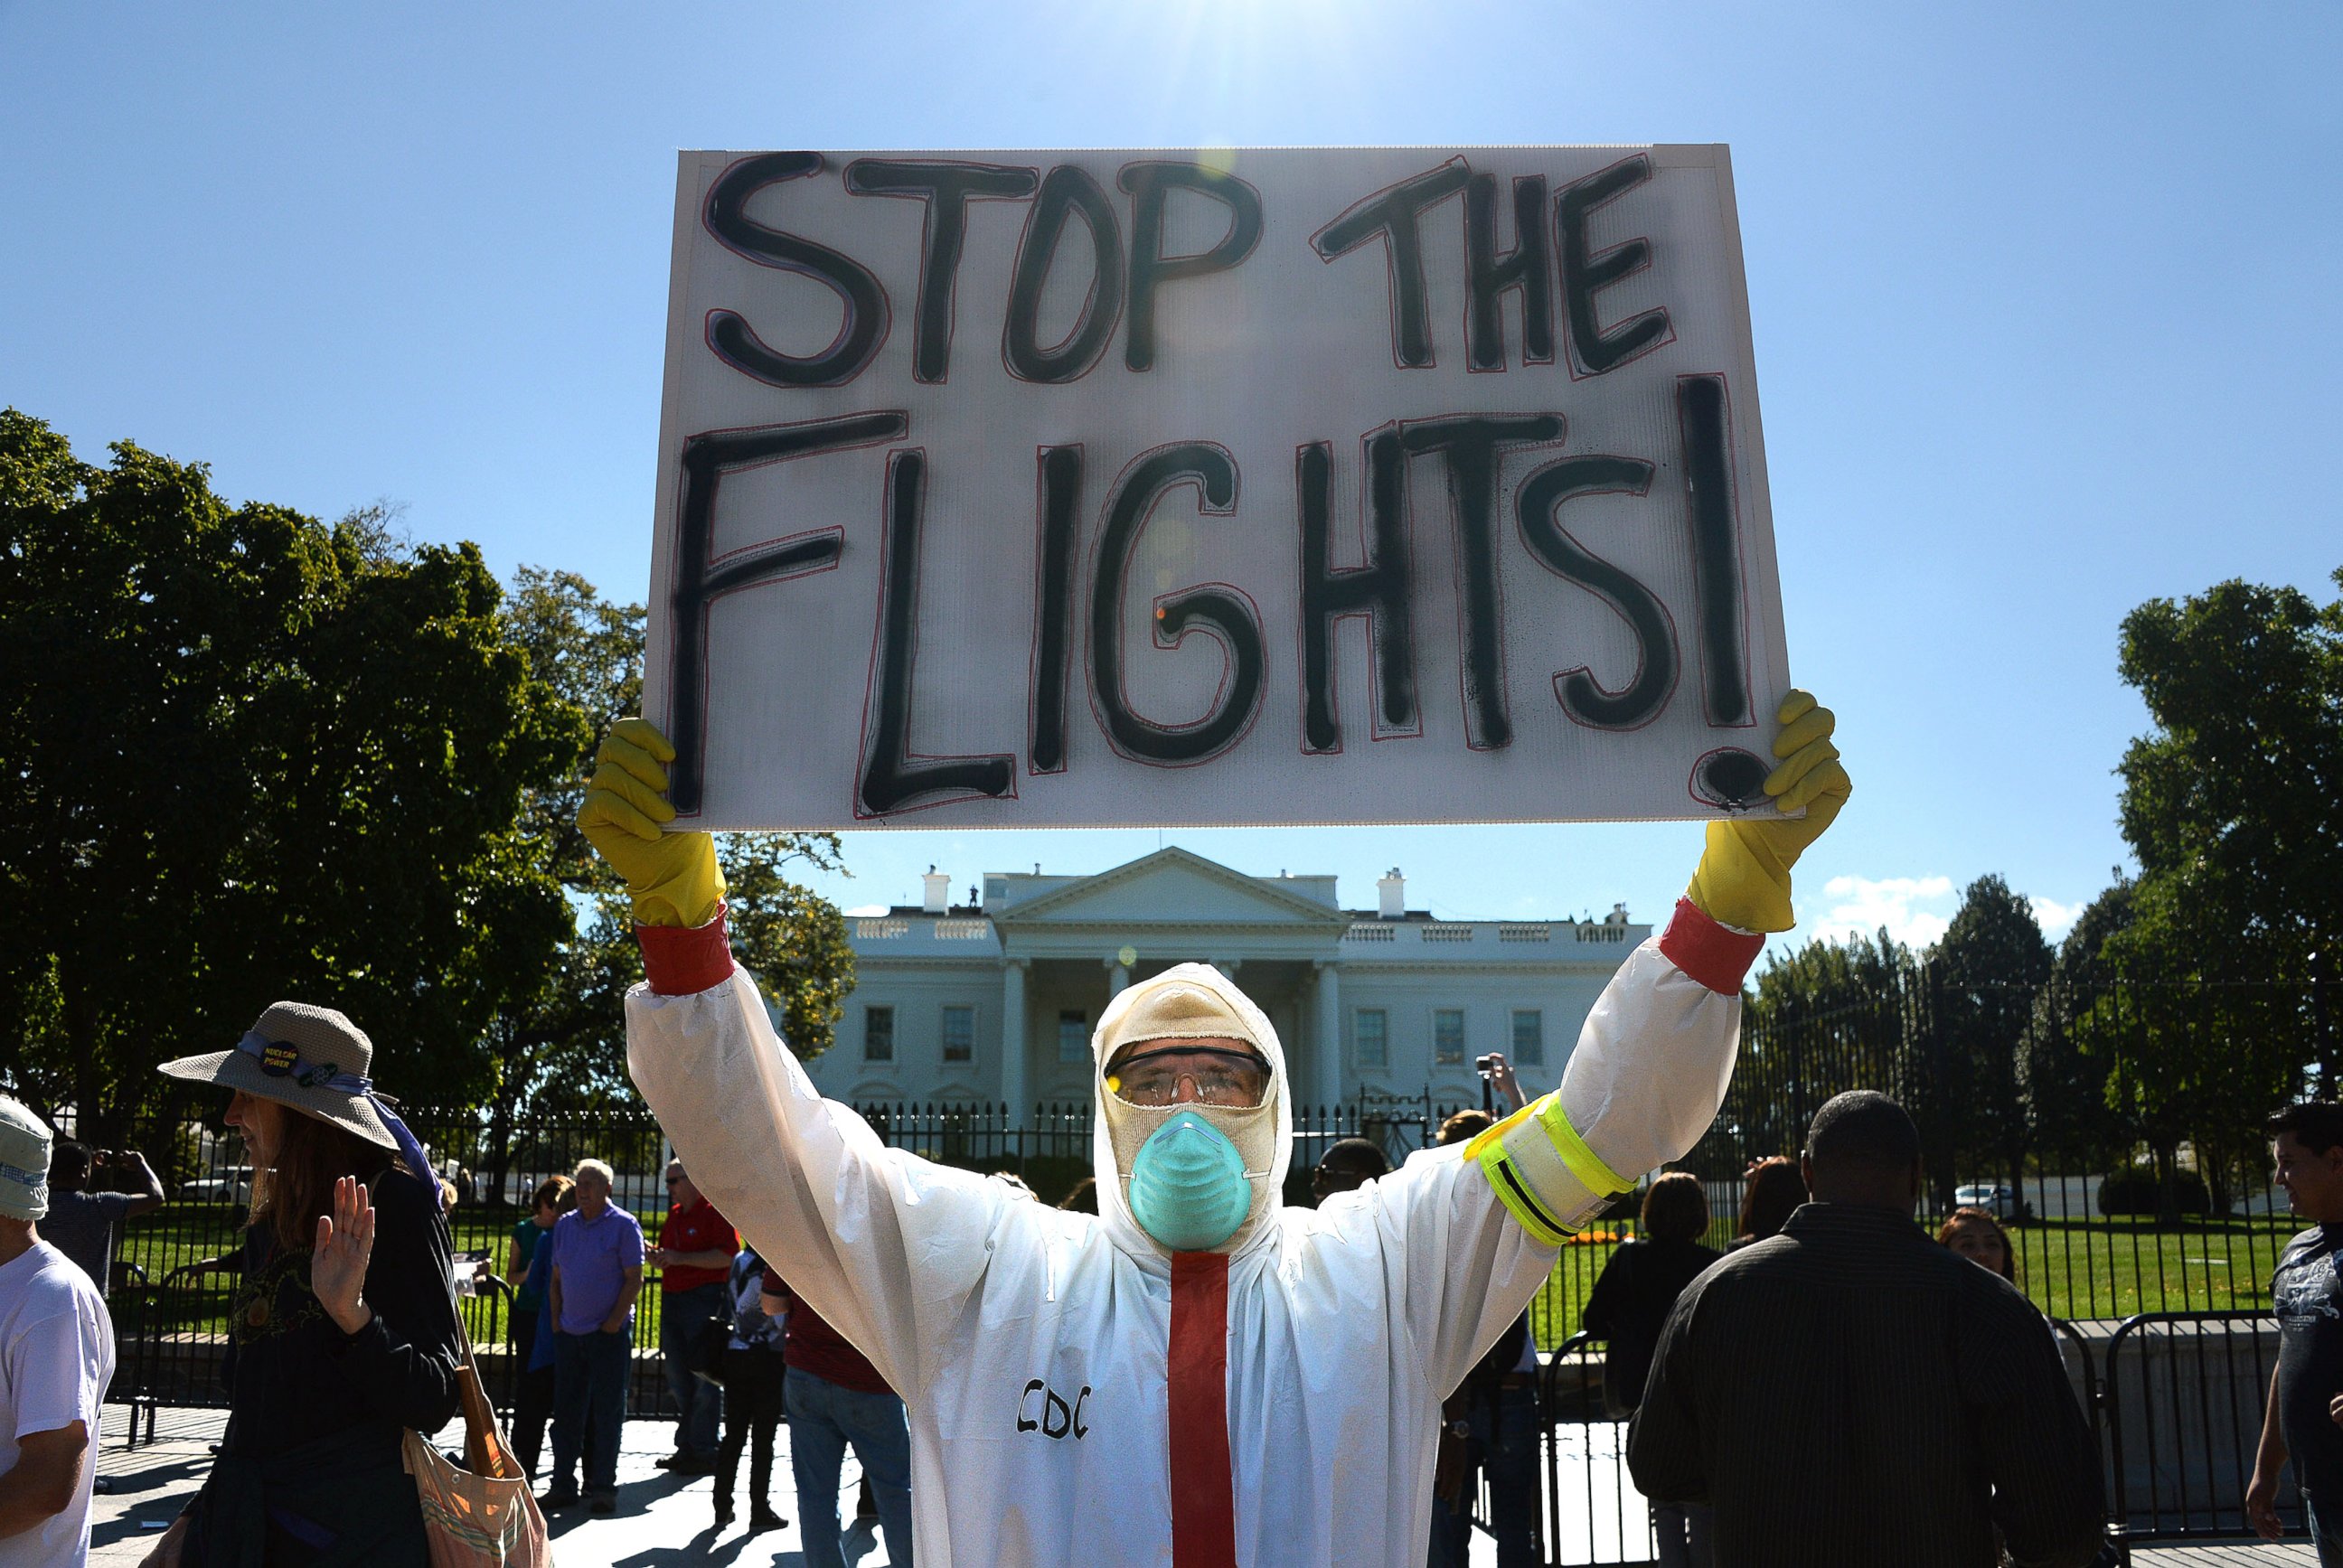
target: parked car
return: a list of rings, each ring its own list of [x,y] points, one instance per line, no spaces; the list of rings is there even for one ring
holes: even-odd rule
[[[177,1196],[181,1201],[195,1202],[250,1204],[254,1168],[246,1165],[225,1168],[216,1174],[191,1180],[180,1184]]]
[[[1954,1194],[1956,1206],[1979,1208],[2001,1220],[2017,1221],[2031,1218],[2031,1208],[2017,1189],[2008,1184],[1975,1184],[1957,1187]]]

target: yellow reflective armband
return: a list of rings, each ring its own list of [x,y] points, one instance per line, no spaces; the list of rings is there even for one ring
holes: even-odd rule
[[[1465,1147],[1464,1158],[1479,1165],[1500,1200],[1535,1240],[1557,1246],[1619,1194],[1631,1189],[1634,1183],[1613,1171],[1569,1123],[1556,1093],[1550,1093],[1474,1137]]]

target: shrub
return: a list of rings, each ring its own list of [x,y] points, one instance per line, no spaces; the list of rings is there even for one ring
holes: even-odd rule
[[[2103,1214],[2110,1216],[2155,1216],[2160,1210],[2158,1181],[2152,1162],[2140,1162],[2104,1177],[2097,1191],[2097,1206]],[[2206,1184],[2198,1171],[2178,1168],[2173,1174],[2174,1206],[2182,1213],[2204,1214],[2213,1208]]]

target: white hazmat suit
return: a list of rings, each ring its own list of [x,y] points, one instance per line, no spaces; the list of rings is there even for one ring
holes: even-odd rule
[[[1104,1564],[1218,1568],[1332,1564],[1419,1568],[1425,1552],[1441,1402],[1548,1278],[1562,1234],[1643,1172],[1684,1153],[1711,1122],[1731,1073],[1739,1024],[1738,978],[1757,943],[1684,903],[1669,930],[1628,957],[1590,1014],[1558,1091],[1466,1147],[1421,1151],[1391,1175],[1305,1211],[1277,1205],[1292,1144],[1283,1055],[1269,1020],[1219,972],[1192,964],[1133,986],[1100,1021],[1093,1053],[1139,991],[1176,979],[1212,987],[1250,1023],[1271,1066],[1277,1132],[1266,1205],[1220,1252],[1170,1254],[1131,1217],[1103,1111],[1093,1120],[1098,1217],[1044,1209],[1001,1183],[887,1147],[850,1107],[823,1100],[771,1029],[766,1006],[724,950],[723,925],[642,931],[650,981],[628,999],[630,1071],[700,1187],[822,1315],[869,1357],[906,1401],[911,1436],[916,1556],[920,1568]]]

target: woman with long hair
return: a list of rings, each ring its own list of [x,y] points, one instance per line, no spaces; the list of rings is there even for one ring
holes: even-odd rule
[[[1944,1221],[1936,1236],[1938,1242],[2016,1285],[2018,1282],[2014,1248],[1998,1221],[1984,1208],[1966,1206],[1955,1209]]]
[[[404,1432],[437,1432],[457,1412],[463,1342],[449,1281],[452,1253],[436,1181],[420,1144],[371,1087],[371,1041],[339,1011],[282,1001],[269,1007],[233,1050],[164,1063],[164,1074],[230,1090],[225,1124],[241,1132],[256,1181],[224,1365],[230,1416],[210,1477],[155,1554],[186,1568],[427,1568],[428,1552],[417,1486],[401,1463]]]
[[[1619,1245],[1604,1266],[1583,1308],[1582,1327],[1607,1342],[1604,1389],[1605,1408],[1614,1415],[1629,1416],[1639,1407],[1662,1329],[1679,1295],[1692,1281],[1723,1256],[1701,1241],[1711,1223],[1706,1188],[1695,1174],[1675,1171],[1658,1176],[1644,1197],[1639,1238]],[[1712,1560],[1710,1509],[1700,1505],[1653,1504],[1650,1516],[1663,1568],[1707,1568]]]
[[[1777,1234],[1793,1211],[1806,1201],[1808,1196],[1798,1161],[1785,1156],[1773,1156],[1752,1162],[1745,1173],[1745,1189],[1736,1233],[1725,1249],[1731,1251]]]

